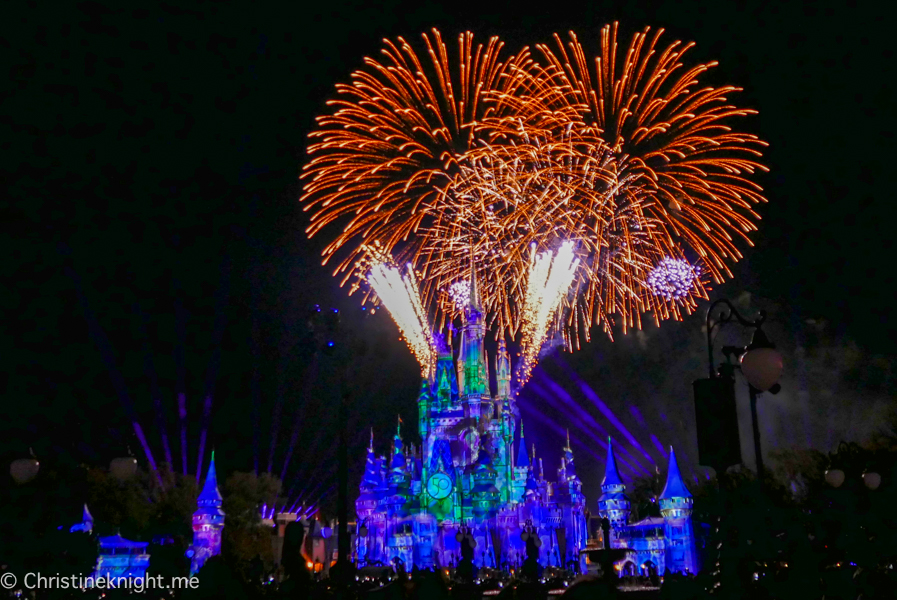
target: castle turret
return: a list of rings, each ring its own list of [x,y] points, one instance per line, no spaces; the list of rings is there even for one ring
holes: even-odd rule
[[[564,448],[564,454],[567,480],[574,479],[578,480],[572,449],[570,442],[569,430],[567,430],[566,446]]]
[[[473,486],[471,490],[471,497],[475,516],[478,521],[494,517],[496,512],[499,500],[499,491],[496,486],[497,473],[493,467],[492,461],[486,448],[481,446],[478,456],[477,464],[473,473]]]
[[[505,340],[502,337],[498,342],[498,349],[496,359],[497,398],[504,401],[510,397],[512,376],[511,371],[511,363]]]
[[[485,326],[473,265],[471,266],[470,299],[465,311],[465,321],[462,331],[462,345],[464,381],[462,395],[468,404],[469,417],[479,418],[479,404],[489,393],[486,375],[486,363],[484,346]]]
[[[564,450],[565,455],[566,477],[566,485],[571,505],[580,508],[584,508],[585,502],[585,498],[582,492],[582,484],[577,474],[574,457],[568,431],[567,434],[567,444]]]
[[[377,490],[383,487],[384,484],[380,470],[380,466],[375,455],[373,445],[373,430],[371,430],[371,436],[366,458],[365,469],[360,485],[360,495],[356,502],[356,511],[360,519],[367,519],[377,507],[378,501],[378,497]]]
[[[386,502],[390,516],[405,516],[405,509],[410,499],[410,475],[404,453],[401,435],[401,417],[398,421],[397,432],[394,439],[393,452],[390,462],[388,477],[388,496]]]
[[[209,557],[220,554],[221,548],[221,534],[224,524],[225,514],[221,507],[223,502],[222,497],[218,489],[214,449],[203,488],[197,499],[197,509],[192,518],[192,526],[194,533],[191,560],[191,574],[195,574],[203,565]]]
[[[540,494],[539,487],[534,476],[534,470],[531,465],[527,470],[527,476],[525,486],[524,498],[526,502],[530,502],[538,500]]]
[[[436,391],[435,398],[431,401],[437,405],[432,408],[442,411],[448,410],[449,408],[458,404],[459,400],[459,394],[458,381],[453,367],[451,354],[439,355],[437,362],[435,383],[436,387]]]
[[[423,378],[418,398],[419,420],[419,433],[422,440],[426,440],[429,434],[430,407],[433,403],[433,395],[431,389],[430,380],[427,378]]]
[[[631,507],[630,501],[625,494],[625,486],[618,472],[611,439],[608,437],[608,452],[604,478],[601,485],[602,494],[598,501],[599,515],[610,520],[613,529],[628,524]]]
[[[527,453],[526,442],[525,442],[523,422],[521,418],[520,425],[520,436],[518,452],[515,466],[519,468],[527,468],[531,466],[530,458]]]
[[[664,531],[667,542],[665,549],[665,564],[671,571],[696,573],[698,569],[697,556],[694,541],[694,532],[691,518],[694,499],[683,482],[674,451],[671,446],[666,484],[659,498],[660,510],[664,520]]]

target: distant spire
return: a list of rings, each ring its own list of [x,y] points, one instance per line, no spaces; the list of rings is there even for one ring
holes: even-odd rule
[[[690,493],[683,482],[674,451],[671,445],[670,451],[667,480],[664,488],[659,498],[662,499],[677,498],[689,498],[693,496]]]
[[[90,512],[86,503],[83,506],[82,522],[87,523],[93,523],[94,520]]]
[[[209,505],[221,506],[222,501],[222,497],[218,489],[215,461],[215,452],[213,448],[211,456],[211,460],[206,479],[202,490],[197,499],[198,506]]]
[[[526,444],[524,434],[523,420],[521,418],[520,425],[520,438],[519,447],[516,464],[517,467],[529,467],[531,464],[529,457],[526,450]]]
[[[374,434],[373,427],[371,427],[370,434],[370,440],[369,444],[368,451],[372,453],[373,452],[374,444]]]
[[[608,452],[604,478],[601,484],[601,487],[623,485],[622,479],[618,471],[612,445],[612,441],[610,437],[608,437]]]
[[[470,275],[470,295],[469,306],[474,310],[482,313],[482,308],[479,294],[477,286],[473,255],[471,250]]]
[[[401,428],[402,420],[400,415],[397,415],[398,422],[397,423],[397,430],[396,437],[397,439],[401,439]]]
[[[577,478],[576,468],[574,462],[574,458],[571,444],[570,443],[569,428],[567,431],[567,443],[564,449],[564,454],[566,461],[566,474],[568,479]]]
[[[531,459],[533,463],[534,464],[535,464],[536,458],[536,452],[535,445],[533,442],[532,447]]]

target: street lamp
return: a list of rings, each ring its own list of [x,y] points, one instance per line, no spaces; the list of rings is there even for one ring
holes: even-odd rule
[[[736,427],[738,418],[734,414],[734,371],[737,367],[730,362],[730,356],[739,359],[741,371],[748,383],[754,447],[758,478],[762,479],[765,472],[760,441],[760,433],[756,407],[758,394],[767,391],[774,394],[780,390],[778,381],[783,371],[783,358],[761,329],[766,317],[764,310],[753,322],[741,316],[729,300],[721,299],[714,302],[707,311],[706,325],[710,380],[695,381],[696,406],[701,420],[701,405],[717,401],[724,404],[728,399],[731,406],[722,406],[730,412],[716,412],[721,415],[731,415]],[[719,372],[714,368],[713,351],[713,333],[715,329],[735,320],[743,327],[754,330],[752,341],[747,347],[726,346],[721,349],[728,361],[720,365]],[[699,422],[699,446],[707,447],[713,443],[719,444],[721,440],[705,440],[703,445]],[[723,307],[714,322],[713,314],[718,305]],[[715,468],[720,467],[724,470],[728,465],[706,463]],[[737,426],[735,437],[728,440],[730,444],[737,439]]]
[[[123,481],[132,478],[137,472],[138,465],[136,460],[133,456],[114,458],[110,463],[110,473],[119,480]]]
[[[861,477],[864,486],[871,491],[875,491],[880,487],[882,480],[881,476],[876,470],[869,468],[869,462],[873,459],[868,451],[864,450],[855,443],[848,443],[841,441],[839,445],[837,451],[829,456],[830,467],[825,473],[825,481],[834,488],[839,488],[847,479],[845,469],[855,474],[865,464]]]
[[[30,458],[15,459],[10,465],[10,475],[17,484],[22,484],[27,483],[36,477],[40,468],[40,464],[33,452],[33,450],[29,449]]]

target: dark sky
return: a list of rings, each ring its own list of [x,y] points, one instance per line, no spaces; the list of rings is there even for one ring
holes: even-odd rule
[[[737,102],[760,111],[746,126],[770,143],[763,183],[769,200],[755,247],[718,294],[751,292],[777,308],[787,347],[814,346],[795,324],[825,317],[832,346],[876,357],[884,378],[872,391],[892,397],[891,339],[894,161],[894,62],[884,8],[821,2],[543,2],[350,2],[335,0],[319,3],[184,3],[145,8],[87,2],[62,6],[19,2],[5,20],[0,177],[5,184],[2,330],[3,406],[0,447],[7,458],[33,447],[42,455],[102,463],[131,449],[144,461],[130,421],[140,421],[157,460],[163,460],[161,427],[166,428],[177,468],[181,467],[176,393],[181,372],[187,392],[189,467],[194,469],[203,422],[203,396],[212,395],[206,454],[215,445],[224,470],[266,469],[273,441],[273,470],[279,474],[295,435],[286,488],[326,491],[334,481],[335,393],[326,370],[309,365],[305,333],[305,313],[314,303],[342,308],[345,322],[373,349],[350,376],[359,390],[353,397],[352,452],[360,460],[368,423],[377,429],[383,452],[397,412],[414,421],[416,365],[384,313],[364,320],[356,298],[348,298],[317,257],[325,238],[306,240],[307,217],[297,200],[307,132],[334,88],[378,48],[382,37],[417,37],[436,25],[448,39],[466,29],[503,38],[512,52],[570,29],[593,44],[603,23],[619,19],[624,39],[646,25],[665,27],[672,38],[698,42],[690,59],[722,63],[709,81],[745,87]],[[692,410],[687,389],[704,368],[699,317],[610,343],[602,339],[565,359],[647,445],[652,430],[663,444],[682,445],[694,464],[693,429],[681,417]],[[559,432],[535,423],[532,436],[543,442],[555,470]],[[547,376],[573,387],[559,360],[543,362]],[[825,423],[799,443],[825,446]],[[558,427],[584,428],[580,420],[557,415]],[[787,408],[820,416],[823,404]],[[680,364],[684,347],[695,350],[689,365]],[[665,425],[667,413],[680,415],[679,425]],[[595,494],[597,476],[588,476],[587,493]],[[588,435],[573,444],[588,454]],[[527,407],[538,406],[538,397],[526,395]]]

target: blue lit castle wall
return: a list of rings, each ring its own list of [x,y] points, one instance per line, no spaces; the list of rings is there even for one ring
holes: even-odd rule
[[[465,312],[457,356],[448,344],[441,349],[433,377],[423,380],[418,398],[420,448],[408,447],[403,441],[399,425],[388,457],[375,455],[372,436],[356,506],[359,530],[368,534],[357,538],[357,558],[360,564],[391,563],[398,559],[407,567],[429,568],[456,565],[460,559],[459,526],[468,526],[475,541],[474,562],[477,567],[517,567],[525,560],[525,543],[520,536],[524,527],[532,527],[541,540],[539,563],[543,565],[564,565],[577,560],[587,541],[584,498],[568,440],[556,483],[546,481],[541,467],[537,478],[534,469],[537,460],[527,452],[522,423],[516,454],[514,444],[520,415],[511,391],[511,361],[505,344],[500,341],[494,365],[497,394],[491,395],[489,369],[484,346],[485,326],[475,282],[471,282],[470,302]]]
[[[630,548],[634,553],[616,565],[623,575],[648,575],[655,573],[662,575],[667,571],[696,573],[699,569],[692,518],[693,498],[683,482],[674,451],[671,447],[666,484],[659,498],[661,516],[646,518],[634,523],[629,523],[631,504],[625,493],[625,485],[618,471],[612,445],[609,440],[605,476],[601,486],[602,494],[598,502],[599,515],[610,520],[611,548]]]

